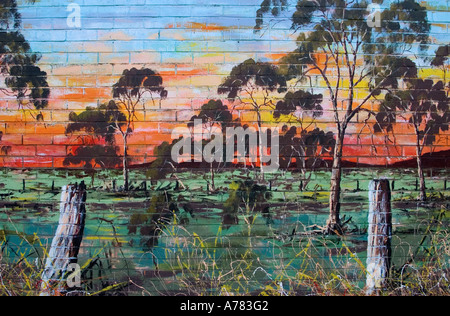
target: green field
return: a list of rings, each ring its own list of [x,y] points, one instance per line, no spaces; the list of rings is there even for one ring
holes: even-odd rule
[[[22,261],[33,267],[24,272],[31,280],[38,279],[45,252],[51,242],[58,223],[60,191],[62,186],[84,180],[88,186],[86,228],[78,262],[85,268],[83,285],[89,293],[138,295],[209,294],[322,294],[326,293],[353,294],[361,293],[364,287],[367,240],[368,186],[371,179],[386,178],[391,179],[394,233],[392,244],[394,267],[400,268],[409,260],[414,260],[419,268],[421,260],[431,256],[431,249],[436,248],[434,237],[438,238],[441,246],[447,242],[449,192],[446,187],[447,170],[427,174],[430,202],[426,204],[416,203],[416,170],[361,169],[345,171],[342,187],[342,214],[351,219],[346,236],[315,236],[303,234],[311,230],[312,225],[324,225],[328,216],[329,171],[317,171],[304,178],[297,173],[268,174],[262,195],[256,195],[256,204],[241,199],[238,210],[229,211],[230,199],[237,182],[256,178],[252,172],[240,171],[218,173],[215,178],[217,193],[208,193],[208,175],[199,172],[185,171],[176,175],[181,182],[177,185],[175,178],[154,182],[146,179],[144,170],[132,170],[131,175],[133,190],[128,193],[120,192],[121,174],[117,171],[100,171],[94,177],[81,171],[53,170],[4,170],[0,182],[0,236],[2,264],[9,265]],[[440,267],[448,270],[448,247],[444,252],[440,251]]]

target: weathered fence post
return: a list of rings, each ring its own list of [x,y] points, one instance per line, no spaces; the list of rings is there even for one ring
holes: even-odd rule
[[[366,290],[366,295],[378,295],[383,288],[385,288],[391,265],[391,258],[392,252],[391,248],[392,230],[391,195],[389,180],[383,179],[381,180],[374,180],[370,183],[369,192],[369,200],[370,204],[369,215],[368,240],[367,259],[367,267]]]
[[[46,261],[46,265],[41,277],[42,281],[41,288],[41,296],[49,296],[60,295],[65,291],[68,274],[73,265],[77,263],[77,259],[84,231],[86,211],[85,207],[86,197],[86,187],[84,181],[79,184],[63,186],[61,197],[59,225],[57,229]]]

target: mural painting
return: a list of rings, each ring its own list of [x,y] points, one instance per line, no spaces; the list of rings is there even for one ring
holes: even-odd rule
[[[449,57],[449,9],[447,1],[331,0],[212,0],[124,1],[0,0],[0,296],[180,296],[218,296],[449,295],[449,241],[448,231],[450,194],[447,182],[450,164]]]

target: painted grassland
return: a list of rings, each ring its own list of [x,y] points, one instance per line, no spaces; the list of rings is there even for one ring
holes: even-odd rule
[[[86,228],[78,260],[82,268],[82,292],[95,295],[308,295],[364,295],[367,240],[368,189],[371,179],[386,178],[391,179],[393,218],[393,256],[392,281],[385,294],[408,295],[448,294],[450,290],[447,277],[450,255],[448,230],[450,192],[447,185],[448,171],[430,170],[427,175],[429,203],[418,203],[417,177],[415,169],[347,169],[342,184],[342,214],[348,222],[345,236],[326,236],[311,234],[318,226],[324,226],[328,217],[329,171],[317,171],[306,174],[283,172],[268,175],[264,184],[256,183],[253,171],[238,170],[216,174],[216,192],[208,192],[208,174],[188,170],[178,173],[163,181],[146,180],[145,170],[132,170],[131,192],[121,192],[121,173],[112,170],[88,174],[82,171],[52,170],[3,170],[0,182],[0,254],[1,264],[0,295],[36,295],[45,258],[58,223],[60,191],[63,185],[83,181],[88,185]]]

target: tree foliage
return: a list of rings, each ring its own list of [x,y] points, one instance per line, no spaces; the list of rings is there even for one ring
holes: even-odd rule
[[[303,90],[299,90],[294,92],[289,92],[285,95],[283,100],[279,101],[277,104],[273,115],[275,119],[279,119],[281,116],[294,115],[298,120],[302,120],[299,118],[305,114],[314,118],[317,118],[323,115],[323,109],[322,105],[323,99],[323,94],[314,94]]]
[[[109,103],[103,104],[96,108],[91,107],[87,107],[86,110],[78,114],[72,111],[69,115],[70,124],[66,127],[66,134],[74,134],[72,133],[83,131],[92,136],[92,137],[101,138],[105,140],[107,144],[114,144],[116,132],[116,122],[120,125],[125,125],[126,119],[125,115],[120,110],[114,101],[110,101]]]
[[[158,73],[151,69],[145,68],[139,69],[133,68],[129,70],[124,70],[122,75],[118,82],[113,87],[113,97],[117,99],[122,100],[126,103],[130,102],[130,106],[135,106],[139,102],[140,102],[145,93],[149,93],[151,95],[155,93],[163,99],[167,97],[168,93],[162,85],[163,83],[163,79]]]
[[[125,116],[125,120],[126,124],[121,125],[116,123],[115,128],[120,133],[123,139],[123,162],[124,190],[128,191],[129,182],[128,175],[128,138],[133,133],[134,127],[134,122],[138,120],[139,106],[141,104],[145,114],[145,104],[147,95],[155,102],[155,96],[162,100],[168,97],[168,91],[163,87],[163,79],[156,71],[146,68],[139,69],[133,68],[132,69],[123,71],[122,75],[116,84],[113,85],[112,93],[116,103],[123,112]]]
[[[358,2],[345,0],[299,0],[295,11],[292,17],[292,28],[300,33],[297,40],[298,48],[280,62],[288,67],[290,76],[301,76],[312,66],[320,66],[319,53],[324,53],[338,65],[340,60],[350,71],[348,80],[354,80],[355,85],[365,79],[370,81],[370,90],[375,90],[375,95],[381,88],[395,85],[399,78],[411,76],[410,70],[415,70],[409,59],[401,55],[409,46],[415,43],[419,44],[418,51],[425,51],[429,42],[430,25],[428,22],[426,9],[419,4],[412,0],[408,0],[392,3],[390,7],[381,12],[381,24],[379,28],[370,27],[367,22],[369,1]],[[359,74],[355,73],[359,56],[363,56],[364,68]],[[312,32],[302,32],[303,29],[312,29]],[[323,74],[327,74],[322,65]]]
[[[294,166],[294,160],[298,170],[305,174],[307,170],[312,170],[323,167],[329,167],[328,163],[332,156],[336,142],[332,132],[325,132],[317,128],[309,131],[293,126],[283,126],[280,138],[280,167],[286,170]]]
[[[437,50],[435,56],[431,62],[431,65],[437,67],[441,67],[445,65],[450,55],[450,45],[442,45],[444,46],[440,46]]]
[[[154,159],[149,166],[146,172],[147,177],[153,180],[165,179],[166,175],[175,171],[175,163],[172,159],[171,152],[172,154],[172,149],[175,144],[180,141],[180,139],[172,141],[172,143],[166,142],[161,143],[160,145],[156,146],[153,153]]]
[[[0,6],[0,74],[4,79],[6,88],[1,89],[3,93],[10,95],[14,95],[17,99],[21,107],[28,106],[37,109],[42,109],[48,106],[48,100],[50,93],[46,72],[42,71],[37,64],[41,57],[37,54],[33,53],[29,44],[21,32],[21,16],[18,10],[16,0],[3,0]]]
[[[431,146],[436,143],[437,139],[441,132],[446,132],[449,130],[450,118],[450,108],[448,95],[443,81],[434,82],[433,80],[429,79],[414,78],[405,80],[406,90],[397,90],[388,92],[380,106],[380,110],[376,117],[377,121],[374,127],[375,132],[384,132],[395,134],[394,126],[398,124],[407,124],[412,128],[416,136],[416,154],[418,170],[420,182],[420,200],[427,201],[425,178],[422,163],[422,157],[425,146]]]
[[[70,113],[69,118],[70,122],[66,128],[66,134],[70,135],[77,134],[83,144],[75,147],[72,153],[69,153],[64,162],[64,166],[83,164],[84,168],[88,169],[92,169],[99,165],[102,168],[112,168],[120,166],[121,161],[119,154],[119,149],[116,145],[115,139],[116,133],[116,124],[125,125],[126,119],[125,115],[121,112],[114,101],[110,101],[108,104],[104,104],[96,108],[91,107],[87,107],[86,110],[78,114],[74,112]]]
[[[449,100],[446,93],[443,81],[434,82],[433,80],[416,78],[406,81],[407,89],[401,90],[386,94],[385,98],[380,107],[380,110],[376,117],[377,121],[374,127],[375,132],[380,132],[385,131],[393,133],[395,124],[401,122],[405,122],[414,128],[422,149],[426,146],[434,144],[437,136],[442,132],[449,131],[450,116]]]
[[[287,8],[288,4],[288,0],[263,0],[259,8],[256,13],[256,23],[254,28],[256,32],[257,31],[261,30],[262,27],[264,22],[264,15],[268,14],[269,12],[272,16],[276,17],[280,15],[279,14]]]
[[[233,120],[232,114],[227,106],[223,104],[222,100],[210,100],[201,107],[199,114],[192,117],[190,121],[192,123],[196,119],[201,120],[203,124],[206,124],[212,126],[216,124],[220,126],[223,131],[227,126],[229,126],[232,124]]]
[[[251,97],[258,89],[264,91],[267,93],[277,91],[281,93],[286,91],[286,85],[287,85],[285,76],[280,74],[276,66],[270,63],[262,62],[257,62],[253,59],[249,59],[234,67],[230,73],[230,74],[218,88],[218,94],[226,94],[229,99],[234,100],[239,97],[241,92],[247,92]],[[263,106],[268,104],[262,104]]]
[[[115,146],[107,145],[89,145],[87,146],[80,146],[75,148],[72,153],[68,154],[63,163],[64,166],[77,165],[82,165],[87,171],[92,170],[99,167],[103,169],[114,168],[120,166],[121,162],[119,154],[118,155],[119,148]]]

